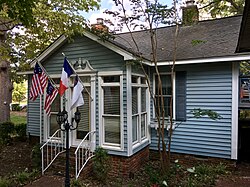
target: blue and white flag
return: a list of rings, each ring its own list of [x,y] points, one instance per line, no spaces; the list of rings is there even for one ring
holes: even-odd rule
[[[78,77],[77,75],[75,78],[75,79],[73,91],[72,102],[71,109],[75,108],[76,107],[80,107],[78,106],[84,105],[84,101],[82,93],[84,89],[82,84],[79,82]]]

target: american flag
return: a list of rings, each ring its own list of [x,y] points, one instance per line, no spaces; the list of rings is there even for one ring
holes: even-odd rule
[[[50,116],[51,110],[51,105],[54,100],[56,97],[58,93],[57,87],[56,89],[53,85],[52,85],[50,81],[48,81],[48,87],[47,85],[46,95],[44,109],[47,115]]]
[[[30,91],[30,100],[34,101],[39,95],[43,94],[44,90],[45,89],[48,78],[44,71],[42,69],[37,62],[34,69],[34,74],[33,74],[31,86]]]

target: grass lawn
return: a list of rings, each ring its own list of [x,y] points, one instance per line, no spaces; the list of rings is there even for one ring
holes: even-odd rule
[[[26,115],[21,115],[17,112],[11,112],[10,118],[12,123],[13,122],[15,124],[27,123],[27,120]]]

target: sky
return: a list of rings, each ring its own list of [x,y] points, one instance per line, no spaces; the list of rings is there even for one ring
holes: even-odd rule
[[[112,10],[116,10],[118,9],[115,5],[113,1],[114,0],[101,0],[101,5],[100,10],[95,11],[91,11],[88,13],[83,13],[84,17],[88,19],[92,25],[93,24],[96,23],[96,19],[98,18],[111,19],[108,14],[102,13],[107,9]],[[173,0],[158,0],[163,4],[168,4],[166,5],[171,6],[173,2]],[[129,6],[129,2],[128,0],[124,0],[125,4],[127,4],[127,6]],[[185,0],[179,0],[180,2]]]

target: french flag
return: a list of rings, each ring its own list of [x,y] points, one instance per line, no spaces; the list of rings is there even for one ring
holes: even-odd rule
[[[59,92],[60,96],[63,96],[64,93],[67,88],[68,88],[69,84],[68,82],[69,78],[74,72],[67,59],[66,60],[66,56],[64,59],[64,63],[62,71],[61,79],[60,81]]]

